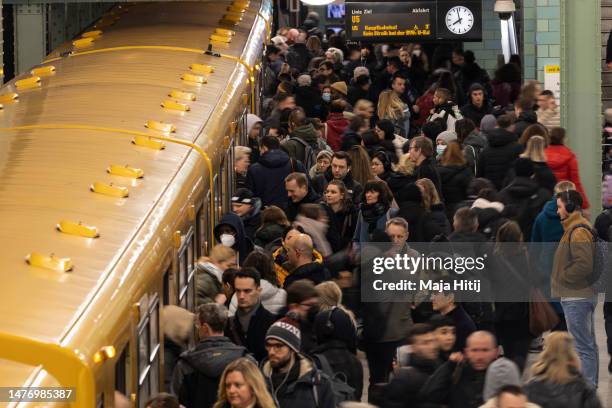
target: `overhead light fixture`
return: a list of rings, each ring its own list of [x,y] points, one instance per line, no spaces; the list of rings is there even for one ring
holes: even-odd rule
[[[495,4],[494,5],[494,11],[497,13],[512,13],[516,11],[516,6],[513,0],[496,0]]]
[[[321,6],[328,5],[335,2],[333,1],[335,0],[301,0],[303,4],[314,6]]]

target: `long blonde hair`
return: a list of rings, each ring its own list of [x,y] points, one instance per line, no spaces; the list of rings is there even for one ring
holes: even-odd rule
[[[533,162],[546,162],[545,152],[546,142],[544,137],[536,135],[528,139],[525,151],[520,155],[520,157],[529,159]]]
[[[333,281],[325,281],[315,286],[315,289],[318,295],[320,312],[330,310],[336,307],[344,311],[350,318],[354,326],[356,327],[356,321],[353,313],[342,305],[342,292],[340,287]]]
[[[406,106],[399,97],[393,90],[386,90],[380,93],[377,109],[378,117],[381,119],[389,119],[393,120],[398,119],[402,117],[406,108]]]
[[[409,176],[414,174],[416,168],[416,164],[410,159],[410,155],[407,153],[400,156],[398,164],[392,166],[395,172],[399,173],[406,176]]]
[[[415,183],[421,190],[423,199],[423,205],[426,210],[430,211],[432,206],[441,203],[439,195],[433,183],[429,178],[418,179]]]
[[[360,145],[357,145],[350,148],[346,153],[348,154],[352,161],[351,170],[352,177],[357,181],[363,186],[369,181],[375,180],[375,178],[370,165],[370,158],[366,150]]]
[[[235,371],[242,373],[246,383],[251,389],[255,397],[255,405],[261,408],[275,408],[276,404],[267,389],[263,376],[255,363],[246,358],[240,358],[227,365],[220,378],[217,399],[212,408],[224,408],[227,403],[226,379],[229,374]]]
[[[544,349],[536,362],[532,365],[531,370],[534,379],[549,382],[555,384],[565,384],[572,381],[579,376],[580,368],[580,361],[576,351],[572,337],[566,332],[553,332],[546,337],[544,344]]]

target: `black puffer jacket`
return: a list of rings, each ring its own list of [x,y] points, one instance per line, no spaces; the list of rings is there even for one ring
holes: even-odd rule
[[[501,200],[505,206],[503,214],[506,217],[516,221],[520,226],[524,237],[531,237],[532,227],[536,217],[553,194],[548,190],[539,186],[537,182],[533,179],[524,177],[516,177],[513,182],[500,192]]]
[[[439,194],[441,199],[445,198],[443,194],[440,177],[436,167],[435,160],[432,158],[426,158],[421,164],[417,166],[414,173],[417,179],[427,178],[431,180],[436,188]]]
[[[437,236],[446,232],[432,217],[430,213],[423,208],[420,203],[412,201],[403,201],[398,203],[399,207],[398,216],[403,218],[409,223],[409,235],[408,242],[430,242]]]
[[[520,113],[515,123],[514,134],[516,135],[517,139],[521,137],[522,133],[530,126],[537,123],[537,116],[536,112],[532,111],[525,111]]]
[[[335,212],[326,204],[322,204],[329,220],[329,226],[328,235],[334,235],[338,238],[334,240],[330,240],[330,244],[334,252],[337,252],[346,248],[350,243],[354,234],[358,218],[358,214],[355,206],[351,206],[347,209],[343,211]]]
[[[466,191],[470,183],[474,176],[471,170],[466,166],[456,166],[458,165],[444,166],[440,165],[437,168],[441,180],[444,199],[447,208],[450,213],[454,212],[457,205],[467,197]]]
[[[479,127],[482,119],[485,115],[492,113],[493,109],[492,103],[488,99],[484,98],[483,105],[479,108],[471,103],[469,103],[461,107],[461,113],[463,117],[472,120],[477,127]]]
[[[286,210],[286,214],[289,221],[293,222],[297,216],[299,211],[299,207],[303,204],[307,204],[318,203],[320,200],[320,196],[310,187],[307,195],[303,197],[301,201],[296,203],[289,199],[287,201]]]
[[[538,162],[532,161],[534,168],[534,180],[537,182],[539,186],[544,188],[548,190],[552,193],[557,182],[557,180],[554,174],[546,162]],[[508,172],[504,182],[505,187],[512,182],[516,176],[515,170],[511,168]]]
[[[418,396],[422,400],[446,405],[450,408],[478,408],[484,403],[482,394],[483,392],[486,370],[480,371],[476,371],[467,363],[460,363],[459,368],[455,363],[448,361],[438,368],[423,386]]]
[[[247,237],[253,241],[257,230],[261,225],[261,210],[262,206],[261,199],[257,198],[254,201],[252,211],[240,218],[242,219]]]
[[[419,392],[430,377],[441,364],[440,360],[430,360],[422,358],[414,354],[409,354],[409,365],[405,367],[401,367],[393,379],[385,388],[383,408],[441,408],[442,404],[430,402],[419,398]]]
[[[522,151],[522,147],[517,142],[516,136],[512,133],[504,129],[497,128],[488,132],[488,137],[489,147],[485,148],[481,153],[478,165],[478,176],[486,178],[492,181],[498,190],[502,188],[504,180],[509,169],[513,167],[514,161],[518,158]]]
[[[575,380],[566,384],[553,384],[549,382],[538,380],[530,381],[524,388],[530,402],[540,405],[543,408],[598,408],[602,407],[595,389],[586,382],[581,376]]]
[[[315,285],[331,279],[331,275],[329,271],[322,263],[316,262],[312,262],[301,266],[295,269],[285,280],[283,285],[285,289],[289,287],[292,283],[298,280],[305,279],[311,280]]]
[[[390,174],[386,181],[388,186],[391,190],[394,196],[397,196],[398,192],[405,186],[414,183],[418,178],[414,175],[407,175],[400,173],[395,172]]]
[[[275,248],[268,247],[271,245],[279,244],[277,245],[280,246],[280,241],[282,237],[285,227],[283,225],[270,223],[262,225],[255,234],[255,239],[254,244],[262,248],[269,249],[271,253]]]
[[[172,392],[178,396],[179,402],[187,408],[210,408],[216,400],[218,386],[220,377],[227,365],[238,358],[249,356],[247,349],[241,346],[237,346],[224,336],[214,336],[205,339],[198,343],[194,349],[185,352],[180,355],[178,363],[174,371],[172,383]]]
[[[355,389],[355,400],[360,402],[363,389],[363,367],[360,361],[355,354],[351,353],[344,342],[337,340],[330,340],[318,346],[309,353],[315,360],[319,360],[319,355],[323,355],[331,367],[334,375],[341,374],[346,378],[346,383]],[[318,366],[321,370],[324,367]]]

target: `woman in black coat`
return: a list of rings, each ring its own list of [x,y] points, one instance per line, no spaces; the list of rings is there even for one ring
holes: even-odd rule
[[[352,240],[357,222],[357,212],[352,200],[344,184],[341,180],[331,180],[327,186],[324,193],[322,205],[329,220],[329,228],[328,235],[333,234],[339,239],[329,241],[334,252],[338,252],[346,248]]]
[[[408,242],[431,242],[433,238],[445,232],[424,207],[423,202],[423,196],[420,188],[415,184],[409,184],[402,188],[395,197],[399,207],[398,216],[403,218],[409,223],[409,231]]]
[[[463,152],[459,143],[455,141],[448,142],[448,143],[437,168],[441,181],[444,200],[446,205],[447,213],[450,219],[454,213],[458,204],[467,199],[467,190],[474,176],[470,168],[468,168]]]

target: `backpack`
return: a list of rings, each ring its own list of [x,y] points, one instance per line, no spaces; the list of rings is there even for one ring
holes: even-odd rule
[[[593,289],[597,293],[606,292],[607,280],[607,272],[611,266],[610,255],[608,252],[608,243],[599,236],[596,230],[595,230],[586,224],[577,224],[569,231],[569,243],[568,241],[570,255],[571,257],[571,235],[576,229],[581,228],[585,229],[590,232],[593,240],[593,269],[592,273],[587,280],[587,282]]]
[[[329,362],[325,356],[321,354],[314,354],[313,357],[317,367],[319,367],[322,375],[329,378],[332,388],[336,405],[337,405],[345,401],[351,401],[355,400],[355,389],[347,384],[346,376],[342,373],[334,373]],[[318,399],[318,394],[315,387],[313,387],[316,405],[317,407],[319,406]]]
[[[329,150],[324,146],[318,140],[316,146],[307,143],[298,137],[295,137],[290,139],[299,142],[304,148],[304,159],[303,163],[304,167],[308,170],[314,166],[317,162],[317,156],[320,151],[325,150]]]

